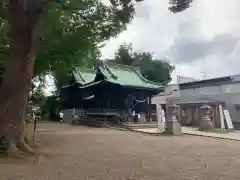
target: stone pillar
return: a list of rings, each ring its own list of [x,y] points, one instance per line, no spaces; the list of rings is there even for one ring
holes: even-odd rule
[[[181,132],[181,128],[180,124],[177,119],[179,108],[180,107],[174,104],[168,104],[167,106],[166,115],[167,119],[166,117],[166,125],[167,123],[165,131],[166,134],[174,135],[178,135],[182,134]]]
[[[152,113],[151,109],[152,111],[151,106],[151,97],[149,96],[147,101],[148,111],[148,115],[147,122],[152,122]]]
[[[210,113],[211,107],[208,105],[206,104],[200,107],[201,114],[200,121],[200,126],[199,130],[204,131],[211,131],[213,128],[213,126],[210,116],[211,111]]]
[[[182,112],[182,108],[183,107],[179,106],[179,117],[178,121],[180,125],[180,127],[183,123]]]

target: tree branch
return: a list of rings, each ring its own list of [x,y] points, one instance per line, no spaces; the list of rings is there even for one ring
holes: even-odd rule
[[[174,13],[182,12],[183,11],[190,7],[192,2],[194,1],[192,0],[170,0],[169,3],[170,7],[169,5],[169,10]]]
[[[0,18],[4,19],[5,21],[7,18],[7,12],[6,3],[5,5],[4,0],[0,0]]]

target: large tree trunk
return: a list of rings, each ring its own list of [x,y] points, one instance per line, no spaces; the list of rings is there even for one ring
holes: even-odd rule
[[[0,134],[0,138],[6,140],[8,147],[16,147],[22,150],[31,151],[29,147],[25,144],[24,140],[25,118],[25,113],[29,91],[31,87],[31,83],[36,53],[36,48],[37,42],[39,38],[39,31],[41,23],[41,10],[36,8],[29,10],[26,9],[25,1],[19,0],[10,0],[8,8],[8,15],[10,42],[10,57],[6,65],[6,69],[0,91]]]

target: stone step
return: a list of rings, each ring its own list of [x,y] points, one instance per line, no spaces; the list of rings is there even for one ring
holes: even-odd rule
[[[140,124],[128,123],[123,123],[124,126],[131,128],[136,128],[134,129],[139,128],[155,128],[158,126],[155,122],[154,124],[152,123],[146,124],[148,123],[144,124]]]

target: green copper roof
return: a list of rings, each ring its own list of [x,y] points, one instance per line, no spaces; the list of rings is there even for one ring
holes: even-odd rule
[[[96,70],[86,69],[75,67],[73,69],[73,75],[76,81],[81,84],[86,84],[91,82],[94,81],[96,74]]]
[[[164,88],[161,84],[150,81],[143,77],[141,73],[139,68],[136,68],[131,66],[121,65],[113,63],[102,63],[98,68],[105,78],[104,80],[113,83],[119,84],[123,86],[129,86],[142,88],[155,89],[162,89]],[[76,67],[74,67],[73,74],[76,81],[77,82],[85,86],[85,85],[89,86],[87,85],[96,84],[95,79],[97,70],[84,69]]]
[[[161,84],[150,81],[143,77],[141,73],[140,74],[140,69],[135,67],[123,65],[121,65],[113,63],[104,63],[99,67],[103,74],[104,74],[108,81],[119,84],[123,86],[143,87],[144,88],[163,88],[163,86]]]

